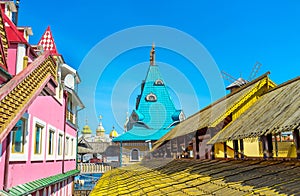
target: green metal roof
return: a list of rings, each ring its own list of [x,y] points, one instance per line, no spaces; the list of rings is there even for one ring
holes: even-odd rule
[[[2,191],[0,191],[0,195],[18,196],[19,195],[27,195],[43,188],[62,181],[70,177],[70,176],[74,176],[78,174],[81,171],[77,170],[72,170],[62,174],[60,174],[53,176],[37,180],[23,184],[15,186],[11,188],[10,188],[8,192]]]
[[[128,123],[128,131],[113,140],[114,141],[129,141],[152,140],[157,140],[167,133],[174,124],[174,122],[180,119],[175,116],[180,114],[181,110],[176,110],[173,102],[170,96],[166,85],[160,73],[158,65],[150,65],[147,74],[146,78],[142,86],[141,95],[139,95],[140,100],[138,102],[137,109],[132,111],[131,117]],[[149,100],[149,96],[154,96],[154,98]],[[136,116],[134,120],[134,115]]]

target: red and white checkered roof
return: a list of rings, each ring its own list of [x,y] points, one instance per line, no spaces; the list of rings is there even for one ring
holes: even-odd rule
[[[53,38],[52,33],[50,29],[50,26],[48,26],[45,32],[41,38],[38,44],[39,45],[43,46],[43,50],[45,51],[49,51],[53,54],[58,54],[55,43]]]

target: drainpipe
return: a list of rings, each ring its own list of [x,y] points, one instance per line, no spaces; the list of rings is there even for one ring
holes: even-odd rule
[[[10,147],[9,143],[10,145],[11,132],[9,132],[9,133],[6,140],[6,151],[5,158],[4,173],[3,188],[4,191],[8,191],[8,179],[9,167],[10,151]]]
[[[76,169],[78,169],[78,135],[79,131],[78,124],[78,112],[84,109],[84,106],[83,108],[76,110],[76,122],[75,120],[76,126]],[[83,158],[83,156],[82,154],[81,157],[81,163]]]
[[[64,170],[65,170],[65,149],[66,145],[65,147],[66,142],[65,144],[66,140],[66,130],[67,114],[67,104],[68,94],[66,90],[64,90],[65,103],[64,118],[64,136],[63,149],[63,153],[62,168],[62,174],[66,173],[65,172]]]

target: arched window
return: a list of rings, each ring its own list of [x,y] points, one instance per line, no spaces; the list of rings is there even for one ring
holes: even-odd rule
[[[154,84],[154,85],[159,86],[163,86],[164,84],[162,80],[161,79],[157,79]]]
[[[146,101],[150,102],[154,102],[157,101],[157,98],[155,94],[151,93],[146,96]]]
[[[132,149],[131,152],[131,161],[139,161],[139,150],[137,149]]]

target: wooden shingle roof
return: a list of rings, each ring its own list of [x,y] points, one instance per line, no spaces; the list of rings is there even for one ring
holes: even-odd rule
[[[300,76],[294,79],[276,87],[265,94],[246,111],[236,120],[230,124],[212,138],[208,143],[212,144],[220,142],[224,142],[228,140],[232,140],[248,138],[260,136],[265,135],[270,133],[274,134],[287,131],[292,131],[296,128],[300,129]]]
[[[211,127],[215,126],[215,124],[220,122],[226,118],[226,111],[234,110],[237,105],[236,103],[242,101],[247,101],[247,98],[254,88],[261,88],[267,81],[272,82],[268,78],[269,72],[268,72],[253,81],[248,83],[236,91],[223,97],[212,104],[206,107],[179,124],[164,136],[158,141],[155,143],[156,147],[160,146],[163,142],[181,136],[193,133],[203,128],[207,127]]]
[[[96,195],[255,195],[300,195],[300,189],[299,183],[300,175],[300,161],[266,160],[187,160],[182,159],[169,161],[164,160],[153,160],[125,167],[114,169],[104,174],[100,179],[95,187],[90,194],[91,196]]]

